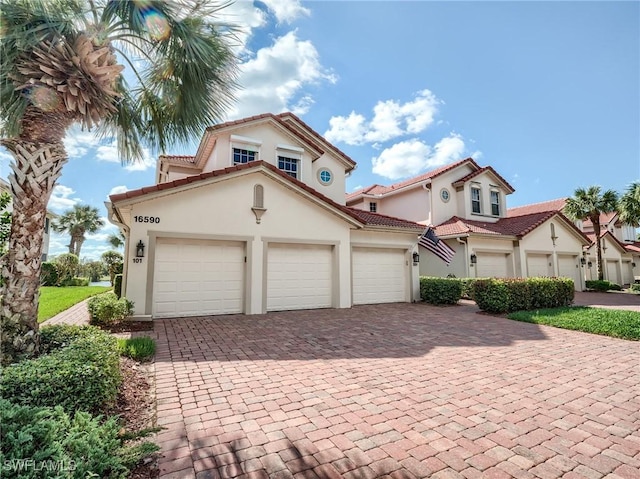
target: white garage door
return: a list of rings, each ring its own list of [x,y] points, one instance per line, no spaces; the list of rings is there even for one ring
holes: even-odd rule
[[[404,251],[399,249],[353,248],[352,255],[352,266],[353,304],[368,304],[402,302],[407,301],[407,277],[408,273]]]
[[[156,243],[153,294],[153,317],[176,317],[204,315],[241,313],[243,309],[244,269],[244,247],[242,243],[232,242],[158,238]]]
[[[614,283],[620,284],[621,282],[618,273],[618,265],[616,261],[606,261],[606,275],[607,273],[606,279]]]
[[[268,250],[267,279],[267,311],[274,311],[323,308],[332,307],[332,247],[327,245],[307,245],[270,243]]]
[[[581,290],[581,283],[580,278],[581,270],[579,266],[579,262],[577,256],[563,255],[558,255],[558,264],[559,268],[558,275],[560,277],[564,277],[572,279],[574,282],[574,286],[576,290]]]
[[[502,253],[477,253],[477,262],[476,266],[477,270],[477,277],[481,278],[488,277],[508,277],[507,259],[507,255]]]
[[[544,254],[527,254],[527,267],[528,277],[543,277],[550,276],[549,259],[548,255]]]

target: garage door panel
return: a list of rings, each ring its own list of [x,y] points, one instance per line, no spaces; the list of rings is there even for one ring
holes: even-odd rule
[[[508,277],[507,259],[507,255],[503,253],[477,253],[476,256],[477,260],[476,267],[478,277]]]
[[[332,247],[328,245],[270,244],[267,253],[267,311],[307,309],[332,307],[332,268],[333,256]]]
[[[549,257],[545,254],[527,254],[527,267],[528,277],[538,277],[549,276]]]
[[[185,316],[215,314],[230,314],[243,312],[244,267],[244,247],[242,243],[234,242],[174,239],[161,239],[156,242],[153,300],[153,316],[158,317]]]
[[[578,266],[578,256],[558,255],[558,276],[572,279],[576,290],[581,290],[581,282],[580,275],[582,274],[581,270]]]
[[[606,262],[607,274],[607,279],[612,282],[620,284],[620,279],[618,275],[617,261],[608,261]]]
[[[407,301],[407,269],[405,255],[405,251],[400,249],[374,248],[353,248],[352,259],[353,304],[373,304],[399,302]]]

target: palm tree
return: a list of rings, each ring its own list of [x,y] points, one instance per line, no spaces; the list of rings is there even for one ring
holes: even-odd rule
[[[601,235],[600,215],[616,211],[618,201],[616,192],[612,190],[601,192],[601,187],[597,186],[592,186],[586,189],[582,188],[576,189],[573,197],[567,199],[565,206],[564,211],[572,220],[590,220],[593,225],[596,241],[598,279],[603,281],[604,277],[602,266],[602,255],[600,233]]]
[[[68,158],[62,141],[68,127],[75,123],[87,129],[95,127],[102,138],[114,139],[122,162],[141,160],[144,146],[163,153],[167,147],[193,139],[207,126],[219,122],[233,99],[237,63],[232,50],[233,27],[214,22],[220,7],[203,0],[182,0],[178,3],[164,0],[127,1],[115,0],[1,0],[0,5],[0,52],[0,142],[13,156],[11,182],[14,213],[7,255],[2,257],[1,266],[7,281],[0,291],[3,301],[0,314],[2,361],[6,363],[38,352],[39,342],[37,315],[41,248],[47,202]],[[126,66],[131,75],[126,80],[122,73]]]
[[[125,235],[120,231],[118,234],[112,234],[108,236],[107,241],[114,249],[118,249],[124,246],[126,239]]]
[[[86,205],[74,205],[73,209],[67,211],[51,223],[52,229],[57,232],[66,232],[70,235],[71,239],[68,246],[69,252],[75,255],[79,258],[82,245],[86,238],[85,233],[94,233],[105,226],[105,222],[100,216],[97,208]]]
[[[620,197],[618,208],[621,221],[635,227],[640,226],[640,182],[635,182],[630,185],[625,193]]]

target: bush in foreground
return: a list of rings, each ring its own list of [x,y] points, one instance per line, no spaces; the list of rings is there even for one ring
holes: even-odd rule
[[[463,286],[461,280],[454,278],[420,277],[420,295],[422,300],[432,304],[440,305],[443,304],[455,304],[462,298]]]
[[[75,331],[65,332],[58,330],[50,332],[44,327],[45,347],[52,351],[35,359],[22,361],[5,368],[0,386],[0,396],[16,404],[27,406],[61,406],[68,414],[77,411],[97,412],[115,401],[121,379],[117,341],[107,333],[93,329],[89,333]]]
[[[90,324],[100,326],[106,326],[122,320],[133,313],[133,303],[125,298],[118,298],[112,291],[107,293],[95,296],[89,299],[88,303],[88,309],[90,316]]]
[[[567,306],[572,303],[574,296],[574,285],[572,279],[562,278],[512,278],[508,279],[478,279],[473,284],[472,296],[481,310],[491,313],[503,313],[541,308],[550,308],[562,306]]]
[[[158,450],[157,446],[148,442],[143,442],[133,446],[126,445],[123,437],[119,435],[120,427],[115,417],[105,420],[80,411],[70,416],[60,407],[36,407],[15,405],[5,400],[0,400],[0,422],[3,427],[3,439],[0,445],[0,477],[28,479],[53,478],[66,478],[81,479],[90,478],[123,479],[127,477],[130,470],[144,457]],[[25,460],[33,461],[26,464]]]

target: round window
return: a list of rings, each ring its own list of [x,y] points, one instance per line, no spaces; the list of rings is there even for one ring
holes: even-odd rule
[[[441,198],[444,202],[448,202],[450,198],[450,194],[448,190],[445,188],[443,188],[440,193],[441,197]]]
[[[319,170],[318,175],[319,179],[322,184],[327,185],[331,184],[333,179],[331,171],[325,168]]]

